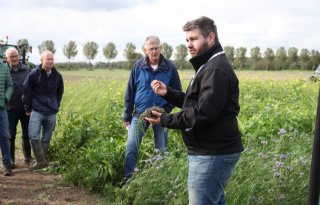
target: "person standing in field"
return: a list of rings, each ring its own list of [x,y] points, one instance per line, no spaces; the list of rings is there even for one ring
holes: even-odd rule
[[[11,99],[8,104],[8,110],[7,110],[9,121],[9,127],[11,139],[10,140],[10,146],[11,164],[13,169],[15,166],[15,142],[18,122],[20,121],[22,133],[22,148],[24,156],[24,160],[26,164],[30,164],[32,159],[31,156],[31,145],[30,145],[28,132],[29,116],[25,114],[24,108],[21,97],[22,97],[23,83],[30,71],[30,68],[26,65],[19,62],[19,55],[18,51],[14,48],[10,48],[6,50],[6,60],[7,64],[10,69],[10,72],[14,87],[13,92]]]
[[[175,65],[161,54],[161,48],[160,39],[156,36],[149,36],[145,39],[144,48],[145,57],[138,60],[133,65],[126,89],[125,97],[124,125],[128,130],[128,136],[126,145],[126,149],[124,165],[124,175],[125,179],[129,179],[135,171],[138,155],[138,150],[145,132],[149,125],[147,122],[142,123],[142,127],[138,125],[140,116],[145,110],[151,107],[156,106],[163,108],[169,114],[173,108],[173,105],[160,97],[154,94],[150,85],[151,81],[156,79],[164,82],[173,87],[174,89],[181,90],[181,82]],[[156,151],[167,151],[167,146],[168,130],[159,125],[153,125],[154,138]]]
[[[26,114],[30,116],[29,126],[28,128],[31,145],[36,159],[36,163],[30,167],[30,170],[36,170],[47,166],[47,155],[50,143],[56,123],[56,114],[59,109],[64,89],[63,79],[61,75],[54,66],[54,54],[50,51],[46,50],[41,55],[41,64],[31,71],[24,83],[22,100],[25,108]]]
[[[0,62],[0,145],[2,157],[4,168],[4,176],[8,176],[12,175],[12,169],[10,159],[10,140],[9,125],[7,111],[7,107],[6,105],[9,101],[12,95],[13,91],[13,85],[9,69],[6,64]]]
[[[162,114],[156,111],[152,111],[154,118],[146,118],[147,121],[154,124],[160,124],[164,127],[181,130],[183,138],[188,150],[188,185],[189,205],[209,205],[226,204],[224,189],[227,185],[241,153],[244,149],[242,144],[241,135],[238,125],[237,116],[240,110],[239,101],[239,83],[237,77],[224,52],[218,38],[217,28],[213,20],[207,17],[202,17],[188,22],[182,27],[186,35],[187,46],[191,57],[190,61],[195,70],[195,74],[188,87],[186,93],[176,90],[161,80],[156,80],[152,81],[151,86],[156,94],[160,95],[169,102],[182,109],[181,111],[173,114],[166,113]]]

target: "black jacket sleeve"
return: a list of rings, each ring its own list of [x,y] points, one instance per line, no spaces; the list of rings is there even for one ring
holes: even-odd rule
[[[185,93],[184,93],[180,90],[178,90],[174,89],[169,86],[167,86],[167,94],[164,96],[163,97],[164,99],[173,105],[177,107],[182,108],[183,102],[185,97]]]
[[[161,117],[161,125],[165,127],[176,129],[191,129],[195,127],[200,128],[198,127],[206,126],[211,123],[215,121],[219,116],[222,111],[225,107],[227,99],[228,93],[228,77],[222,71],[209,69],[202,72],[201,77],[199,76],[198,80],[200,85],[199,96],[197,100],[187,99],[186,104],[181,112],[176,113],[172,114],[163,114]],[[167,96],[170,97],[170,91]]]

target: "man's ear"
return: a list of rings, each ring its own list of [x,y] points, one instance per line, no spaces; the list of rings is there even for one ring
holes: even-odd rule
[[[210,45],[212,46],[215,42],[215,35],[212,31],[208,36],[207,38]]]

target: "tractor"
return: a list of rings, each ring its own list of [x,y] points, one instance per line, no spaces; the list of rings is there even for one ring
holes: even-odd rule
[[[320,81],[320,64],[319,64],[313,75],[309,77],[309,80],[315,82]]]
[[[34,68],[34,64],[28,61],[28,59],[26,56],[27,52],[32,52],[32,47],[28,45],[25,44],[19,45],[8,44],[7,40],[6,42],[0,40],[0,62],[6,63],[6,55],[5,53],[7,49],[12,47],[18,50],[19,54],[20,54],[20,58],[19,60],[21,63],[29,65],[32,68]]]

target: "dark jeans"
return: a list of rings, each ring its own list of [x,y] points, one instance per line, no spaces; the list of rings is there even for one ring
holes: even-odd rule
[[[7,111],[9,124],[9,130],[11,138],[10,141],[10,150],[11,160],[13,164],[15,161],[15,142],[17,131],[17,127],[19,120],[21,125],[22,131],[22,146],[25,159],[26,162],[29,162],[31,159],[31,147],[29,139],[28,130],[29,121],[30,117],[26,114],[24,110],[21,110],[11,109]]]
[[[29,140],[28,130],[29,120],[29,116],[27,116],[25,111],[23,109],[22,111],[18,110],[11,109],[7,111],[8,115],[9,123],[9,127],[11,138],[11,139],[15,139],[16,137],[17,129],[17,125],[20,119],[20,122],[22,130],[22,138],[25,139]]]
[[[8,118],[7,114],[6,109],[0,109],[0,144],[2,156],[4,166],[10,166],[10,151],[9,147],[10,147],[9,141],[10,137],[9,131]]]

